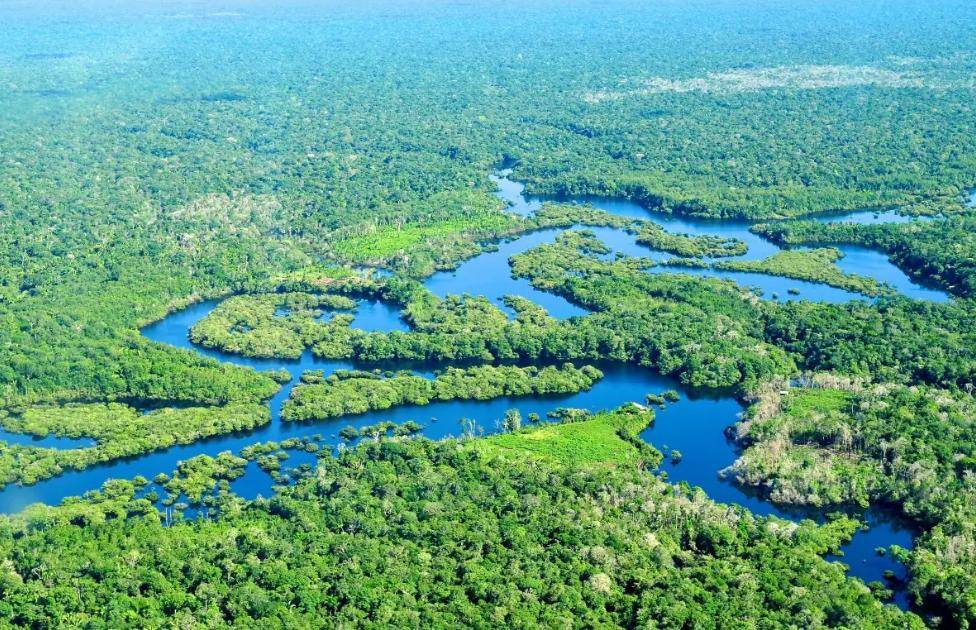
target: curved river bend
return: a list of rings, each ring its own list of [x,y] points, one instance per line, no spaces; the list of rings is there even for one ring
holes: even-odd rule
[[[281,422],[280,409],[304,370],[323,370],[325,374],[360,367],[351,362],[318,360],[307,351],[299,360],[251,359],[195,346],[188,339],[188,330],[216,306],[216,300],[193,305],[143,329],[145,337],[221,361],[258,370],[286,369],[293,378],[271,400],[271,423],[248,432],[227,435],[75,471],[27,487],[12,485],[0,491],[0,512],[11,513],[37,501],[52,504],[100,487],[109,478],[153,477],[160,472],[172,472],[180,461],[196,456],[240,450],[255,443],[316,436],[325,445],[338,446],[338,429],[350,425],[358,428],[388,419],[398,423],[413,419],[423,425],[422,435],[434,440],[460,434],[460,420],[472,417],[490,433],[507,409],[518,408],[523,416],[546,413],[561,407],[604,409],[644,400],[645,394],[683,388],[676,381],[635,366],[600,365],[606,376],[589,391],[567,396],[477,401],[438,402],[422,407],[402,407],[316,423]],[[794,518],[800,515],[779,508],[720,478],[717,472],[735,461],[736,450],[723,433],[743,409],[734,398],[684,391],[681,400],[658,411],[654,425],[641,436],[660,448],[681,450],[682,462],[662,464],[670,479],[700,487],[715,501],[742,505],[757,514]],[[473,293],[497,300],[512,293],[528,297],[560,318],[586,314],[584,310],[560,297],[533,289],[528,282],[510,277],[508,257],[554,239],[563,229],[533,232],[507,242],[460,265],[455,271],[436,273],[424,284],[436,295]],[[886,570],[904,578],[904,568],[887,556],[876,555],[875,548],[893,545],[912,547],[912,531],[877,511],[865,515],[871,528],[857,534],[842,550],[851,574],[868,581],[881,579]],[[741,259],[762,259],[780,250],[775,245],[749,232],[747,223],[702,221],[656,215],[631,202],[593,198],[558,201],[587,202],[619,215],[652,220],[671,232],[740,238],[750,249]],[[805,299],[836,302],[867,298],[828,286],[760,274],[655,267],[652,274],[671,271],[726,277],[780,299]],[[915,284],[881,254],[861,248],[840,247],[845,256],[838,264],[846,271],[870,276],[914,298],[942,301],[949,298],[945,293]],[[368,331],[408,330],[397,309],[378,301],[361,301],[353,325]],[[638,245],[631,234],[608,228],[588,228],[618,253],[664,260],[669,256]],[[251,462],[245,476],[233,482],[233,490],[246,498],[273,493],[271,478]],[[494,177],[512,211],[525,215],[540,207],[543,199],[523,197],[521,185],[504,178]],[[0,431],[0,441],[56,448],[91,446],[91,441],[33,437]],[[843,219],[865,222],[906,220],[896,214],[863,212],[846,215]],[[297,463],[314,463],[312,455],[299,454]],[[896,592],[896,604],[907,606],[904,592]],[[788,289],[799,289],[799,295],[789,295]]]
[[[633,219],[650,220],[671,233],[738,239],[747,245],[748,251],[741,256],[723,257],[722,261],[761,260],[780,252],[783,248],[748,230],[754,223],[738,220],[699,219],[654,213],[634,202],[622,199],[593,196],[570,197],[556,196],[525,196],[523,184],[495,175],[492,180],[499,186],[499,194],[513,212],[525,217],[539,209],[545,201],[589,204],[613,214]],[[842,303],[867,297],[819,283],[763,274],[667,266],[663,264],[648,270],[652,273],[682,273],[731,279],[744,286],[757,288],[763,297],[783,301],[804,299],[821,302]],[[863,247],[843,244],[835,246],[844,256],[835,263],[843,272],[870,277],[910,298],[936,302],[946,302],[950,297],[946,292],[919,284],[890,262],[886,254]],[[464,264],[456,273],[466,275],[466,280],[475,284],[455,284],[454,288],[485,285],[489,290],[499,279],[499,272],[491,266],[507,261],[507,257],[553,239],[561,230],[546,230],[502,245],[506,258],[478,257]],[[652,250],[636,243],[635,237],[623,231],[605,228],[588,228],[615,251],[631,256],[649,258],[659,263],[674,258],[672,254]],[[819,222],[848,222],[860,224],[901,223],[917,220],[894,212],[856,211],[815,217]],[[432,290],[440,295],[449,291],[439,290],[439,279],[452,273],[446,272],[432,278]],[[582,313],[575,311],[558,309],[550,312],[558,318]],[[526,281],[508,287],[531,291]],[[547,294],[535,292],[543,301]],[[527,238],[531,239],[526,247],[521,246]],[[471,294],[480,291],[468,289]]]

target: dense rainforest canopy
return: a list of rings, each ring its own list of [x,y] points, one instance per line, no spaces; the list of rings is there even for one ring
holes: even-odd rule
[[[343,442],[293,438],[214,457],[189,458],[153,477],[110,481],[99,493],[0,517],[0,620],[11,625],[108,627],[178,625],[697,627],[953,627],[976,623],[976,513],[973,508],[976,353],[976,211],[965,202],[976,183],[976,6],[963,0],[813,1],[414,2],[146,3],[88,1],[0,6],[0,487],[15,487],[270,425],[317,422]],[[667,482],[661,450],[640,438],[655,416],[642,406],[470,419],[457,439],[429,441],[416,421],[341,428],[348,416],[409,405],[584,393],[602,380],[606,365],[651,368],[693,392],[717,391],[749,405],[729,434],[743,451],[724,476],[776,504],[813,510],[820,520],[787,521],[712,501],[701,489]],[[907,569],[911,611],[887,603],[894,582],[866,584],[826,559],[859,529],[855,507],[882,506],[919,529],[914,547],[889,550]],[[551,232],[495,270],[528,289],[563,298],[582,314],[561,318],[517,293],[496,302],[472,290],[441,296],[424,283],[510,238]],[[947,292],[943,303],[911,299],[882,281],[839,265],[852,245],[880,252],[913,280]],[[188,329],[189,339],[212,358],[147,339],[139,329],[189,305],[216,297],[224,300]],[[839,303],[763,295],[722,273],[765,274],[856,293]],[[523,217],[496,196],[500,169],[551,201]],[[667,230],[651,215],[745,222],[739,238]],[[273,498],[243,499],[233,484],[255,465],[281,484]],[[367,330],[354,324],[368,300],[399,312],[402,330]],[[231,356],[288,363],[312,356],[319,371],[256,370],[216,359]],[[893,211],[897,221],[828,221],[818,215],[856,210]],[[605,240],[609,230],[626,234],[655,256],[625,256]],[[624,216],[598,208],[607,197],[640,203],[647,216]],[[792,249],[746,259],[757,236]],[[295,473],[281,470],[287,450],[312,457]],[[476,438],[475,422],[498,433]]]

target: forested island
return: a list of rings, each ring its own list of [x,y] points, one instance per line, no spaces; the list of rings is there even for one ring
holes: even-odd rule
[[[0,625],[7,627],[293,627],[956,628],[976,624],[976,34],[976,6],[960,0],[725,2],[350,2],[92,2],[0,5],[0,508]]]

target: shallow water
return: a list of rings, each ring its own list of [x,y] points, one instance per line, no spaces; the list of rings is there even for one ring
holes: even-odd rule
[[[865,296],[846,290],[818,283],[758,273],[729,271],[713,269],[688,269],[680,267],[663,266],[650,269],[650,273],[687,273],[702,277],[711,277],[733,281],[742,286],[752,289],[762,298],[782,302],[801,300],[830,303],[844,303],[856,300],[866,300]]]
[[[851,213],[843,213],[826,215],[814,217],[814,221],[825,223],[843,222],[863,225],[882,224],[903,224],[915,221],[923,221],[930,220],[930,217],[914,217],[898,213],[894,210],[881,211],[871,210],[864,210]]]

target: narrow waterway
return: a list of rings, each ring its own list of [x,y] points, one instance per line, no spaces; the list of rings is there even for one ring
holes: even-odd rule
[[[236,451],[256,442],[284,440],[288,438],[322,436],[322,444],[334,447],[339,443],[338,430],[346,426],[359,428],[387,419],[398,423],[413,419],[424,426],[421,435],[434,440],[461,434],[460,420],[473,418],[486,433],[498,431],[497,423],[509,409],[519,409],[524,419],[534,412],[544,418],[548,412],[565,406],[595,410],[614,408],[628,402],[643,402],[646,395],[673,389],[681,391],[681,400],[657,410],[655,424],[642,433],[642,438],[661,449],[682,452],[680,464],[666,460],[662,467],[672,482],[684,482],[701,488],[715,501],[741,505],[758,515],[774,515],[786,519],[817,518],[815,512],[783,509],[719,476],[718,472],[737,458],[736,447],[725,436],[724,429],[735,421],[744,408],[735,398],[710,392],[689,392],[676,381],[644,368],[602,363],[604,378],[589,391],[558,397],[439,402],[422,407],[406,406],[318,423],[290,423],[280,421],[281,404],[287,399],[299,376],[306,370],[320,369],[327,373],[357,367],[351,363],[319,360],[307,352],[297,361],[251,359],[194,346],[188,339],[188,329],[214,309],[217,302],[205,302],[190,307],[142,330],[147,338],[190,350],[218,360],[262,370],[285,368],[294,378],[271,400],[272,424],[241,436],[224,437],[143,457],[121,465],[129,469],[125,472],[112,469],[112,477],[152,476],[158,472],[173,469],[180,460],[199,454],[215,455],[226,450]],[[897,545],[910,549],[914,537],[908,526],[880,513],[870,512],[865,516],[872,527],[859,533],[842,549],[843,557],[835,557],[851,566],[850,573],[866,581],[880,580],[889,569],[904,580],[906,570],[888,555],[877,555],[876,548]],[[269,475],[250,464],[247,475],[235,481],[231,488],[244,497],[268,496],[273,486]],[[376,310],[369,302],[363,302],[373,313],[372,325],[363,329],[379,331],[399,330],[403,322],[395,309]],[[106,478],[106,473],[89,470],[69,474],[79,489],[95,488]],[[52,480],[41,484],[51,484],[63,498],[79,492],[66,492]],[[898,605],[908,605],[905,593],[900,591],[895,595]],[[429,377],[434,373],[419,371]]]
[[[539,209],[547,201],[572,204],[587,204],[612,214],[629,218],[649,220],[671,233],[737,239],[746,244],[747,252],[741,256],[723,257],[723,261],[762,260],[783,250],[777,244],[749,231],[754,223],[738,220],[699,219],[652,212],[631,200],[595,196],[526,196],[523,184],[495,175],[493,179],[499,187],[498,193],[512,212],[521,216],[527,216]],[[758,273],[735,272],[701,268],[671,267],[661,264],[649,270],[653,273],[680,273],[729,279],[746,287],[755,288],[762,297],[781,301],[800,300],[835,303],[868,298],[862,295],[823,284]],[[835,245],[844,256],[835,263],[843,272],[869,277],[910,298],[935,302],[946,302],[951,297],[944,291],[918,283],[893,264],[884,253],[853,245]],[[673,254],[653,250],[636,243],[635,236],[622,231],[602,228],[588,228],[613,249],[630,256],[645,257],[660,263],[673,258]],[[849,222],[865,225],[887,223],[898,224],[927,219],[907,217],[892,211],[859,211],[818,216],[814,219],[821,222]],[[465,264],[459,272],[474,280],[485,275],[486,265],[477,257]],[[562,230],[544,231],[545,236],[524,248],[518,246],[522,239],[506,244],[510,256],[550,240]],[[709,263],[717,260],[706,258]]]
[[[507,409],[519,409],[524,419],[534,413],[542,416],[562,406],[595,410],[613,408],[628,402],[642,402],[647,394],[672,389],[682,391],[681,400],[658,411],[657,420],[642,436],[659,448],[680,450],[681,463],[666,462],[662,467],[672,481],[700,487],[715,501],[741,505],[757,514],[796,519],[812,514],[786,511],[721,478],[717,472],[734,462],[736,450],[723,433],[743,409],[733,397],[683,390],[677,382],[635,366],[600,365],[606,376],[589,391],[567,396],[479,401],[438,402],[422,407],[408,406],[316,423],[282,423],[279,411],[303,372],[321,369],[325,374],[360,367],[351,362],[318,360],[307,351],[299,360],[251,359],[195,346],[188,339],[188,330],[215,308],[217,301],[195,304],[143,329],[144,337],[221,361],[258,370],[286,369],[293,378],[270,400],[271,422],[263,427],[65,473],[29,487],[11,486],[0,491],[0,511],[10,514],[34,502],[53,504],[98,488],[109,478],[151,477],[174,470],[179,462],[198,455],[214,455],[226,451],[236,452],[255,443],[296,438],[314,438],[326,448],[336,448],[341,442],[337,433],[345,426],[361,427],[388,420],[399,423],[414,419],[423,426],[422,435],[435,440],[461,434],[461,419],[474,419],[485,432],[493,432]],[[540,230],[506,242],[460,265],[456,271],[435,274],[424,284],[437,295],[472,293],[500,301],[504,295],[517,294],[535,301],[560,318],[584,315],[585,311],[562,298],[533,289],[527,281],[510,277],[508,258],[554,239],[562,230]],[[880,547],[913,545],[911,530],[875,511],[865,515],[871,526],[843,547],[843,559],[853,575],[868,581],[881,579],[886,570],[904,578],[904,567],[874,551]],[[592,198],[559,201],[587,202],[619,215],[653,220],[671,232],[740,238],[750,247],[742,259],[761,259],[780,250],[773,244],[749,232],[747,223],[702,221],[653,214],[632,202]],[[671,269],[661,266],[651,272],[675,272],[725,277],[756,289],[767,298],[842,302],[865,297],[828,286],[761,274],[722,272],[706,269]],[[861,248],[843,247],[842,268],[887,283],[913,298],[939,300],[949,299],[945,293],[917,285],[880,254]],[[375,331],[409,330],[396,308],[379,301],[360,301],[352,327]],[[590,228],[615,252],[664,260],[671,256],[637,245],[632,234],[607,228]],[[270,476],[251,462],[245,476],[232,483],[233,490],[245,498],[267,496],[275,490]],[[514,212],[527,215],[540,207],[544,199],[524,197],[522,185],[497,176],[500,191]],[[58,448],[90,447],[91,441],[0,432],[0,439],[13,443]],[[898,214],[865,212],[824,219],[868,222],[905,220]],[[313,463],[313,455],[298,453],[288,466]],[[895,602],[907,606],[904,593],[899,591]],[[418,374],[433,376],[432,369],[415,369]]]
[[[74,448],[85,448],[94,446],[95,440],[88,438],[82,438],[76,439],[51,435],[43,436],[38,436],[21,433],[16,433],[0,428],[0,441],[5,442],[10,445],[27,446],[42,448],[69,449]]]

